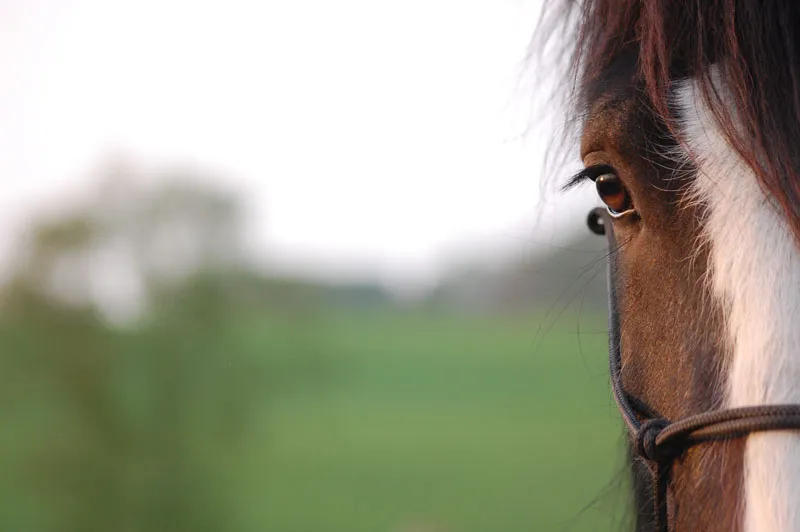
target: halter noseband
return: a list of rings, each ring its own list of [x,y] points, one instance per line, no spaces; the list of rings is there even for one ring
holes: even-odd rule
[[[653,476],[655,531],[668,532],[667,491],[669,472],[674,459],[693,446],[705,442],[735,439],[747,436],[752,432],[793,429],[800,429],[800,405],[772,405],[744,407],[706,412],[688,417],[676,422],[654,416],[640,401],[624,392],[621,376],[620,321],[618,302],[618,293],[615,283],[617,273],[616,244],[611,219],[605,208],[596,208],[590,212],[587,222],[592,232],[601,235],[605,234],[608,242],[609,340],[609,369],[613,395],[631,437],[634,455],[644,459]]]

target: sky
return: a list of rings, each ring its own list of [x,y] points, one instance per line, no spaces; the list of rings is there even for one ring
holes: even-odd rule
[[[32,211],[59,207],[91,190],[90,171],[109,155],[121,155],[149,165],[188,163],[220,175],[220,185],[243,194],[249,213],[248,239],[254,256],[272,268],[328,279],[377,279],[391,286],[428,286],[454,263],[467,257],[489,263],[531,248],[546,248],[580,225],[593,198],[581,191],[570,198],[541,194],[544,144],[537,135],[520,136],[528,126],[542,126],[531,110],[547,74],[525,70],[525,58],[538,14],[539,0],[351,0],[261,1],[137,0],[0,0],[0,174],[4,188],[0,200],[0,244],[5,244]]]

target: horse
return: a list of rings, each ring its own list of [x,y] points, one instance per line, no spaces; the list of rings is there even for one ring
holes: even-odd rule
[[[564,91],[570,102],[569,122],[578,124],[583,170],[566,182],[565,189],[593,182],[607,213],[594,216],[595,230],[612,234],[609,253],[612,258],[612,385],[632,435],[629,443],[636,530],[800,532],[800,434],[798,422],[800,397],[800,3],[793,0],[568,0],[548,8],[542,29],[565,35],[569,66]],[[670,453],[655,453],[666,438],[664,428],[678,420],[692,420],[695,428],[674,438]]]

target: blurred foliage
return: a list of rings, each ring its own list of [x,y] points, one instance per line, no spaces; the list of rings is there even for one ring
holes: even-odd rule
[[[274,531],[279,532],[592,530],[617,529],[626,492],[613,486],[599,505],[590,504],[608,485],[619,465],[619,427],[607,394],[603,350],[605,339],[600,314],[584,316],[581,336],[557,325],[550,313],[532,311],[487,317],[457,315],[427,302],[419,308],[396,308],[383,290],[375,285],[323,286],[264,276],[244,262],[241,207],[235,197],[199,184],[190,171],[172,171],[148,181],[161,185],[145,187],[135,168],[118,163],[105,168],[99,192],[74,210],[35,220],[20,247],[18,266],[4,289],[0,314],[0,425],[0,531]]]
[[[72,213],[34,223],[24,243],[24,258],[4,291],[0,328],[3,365],[0,374],[0,422],[5,429],[0,445],[0,529],[43,531],[235,530],[238,517],[236,498],[252,453],[265,451],[263,430],[269,398],[279,387],[318,386],[326,367],[318,339],[302,331],[316,320],[306,298],[283,296],[301,294],[302,285],[286,291],[287,282],[269,281],[239,266],[239,210],[234,200],[177,178],[164,179],[168,187],[136,191],[117,167],[95,198]],[[254,320],[272,331],[269,343],[249,343],[242,327]],[[135,289],[115,290],[114,283],[127,283]],[[290,310],[304,315],[292,321]]]

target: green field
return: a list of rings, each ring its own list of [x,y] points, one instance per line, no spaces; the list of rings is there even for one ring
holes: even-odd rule
[[[580,336],[577,317],[562,317],[555,328],[543,335],[537,324],[547,322],[542,316],[522,320],[393,315],[340,317],[326,324],[328,377],[317,387],[291,389],[274,397],[265,424],[267,445],[252,471],[251,522],[277,532],[455,531],[618,530],[627,498],[624,483],[621,426],[608,391],[603,318],[582,317]]]
[[[190,532],[480,532],[620,530],[626,502],[622,430],[607,384],[604,323],[600,316],[562,316],[549,332],[547,317],[473,318],[396,312],[347,314],[331,309],[293,315],[285,309],[270,315],[225,310],[214,300],[186,300],[178,313],[161,315],[152,325],[134,331],[112,331],[74,314],[21,314],[0,330],[4,369],[0,377],[0,418],[5,434],[0,443],[0,529],[45,532]]]

